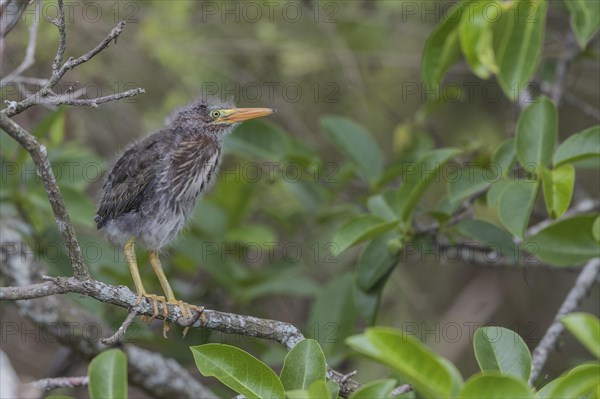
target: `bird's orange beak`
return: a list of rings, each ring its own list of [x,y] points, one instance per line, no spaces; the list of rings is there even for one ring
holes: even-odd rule
[[[236,108],[232,109],[228,109],[220,110],[222,114],[216,121],[219,122],[231,123],[231,124],[266,116],[276,112],[276,109],[264,108]]]

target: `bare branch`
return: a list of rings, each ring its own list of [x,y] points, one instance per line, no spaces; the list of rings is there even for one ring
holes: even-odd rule
[[[77,387],[88,386],[89,380],[87,376],[75,376],[73,377],[47,378],[38,380],[31,383],[36,389],[43,391],[49,391],[54,389],[63,388],[73,388]]]
[[[104,338],[100,341],[104,344],[110,346],[115,344],[121,341],[130,325],[132,324],[139,312],[138,308],[134,307],[129,313],[127,317],[122,324],[112,336],[108,338]]]
[[[56,295],[43,298],[15,302],[19,312],[52,337],[53,341],[62,343],[89,360],[108,347],[98,340],[88,339],[80,333],[73,332],[76,326],[94,326],[99,332],[112,331],[102,318],[74,304],[68,297]],[[198,381],[176,361],[130,343],[119,346],[127,355],[129,381],[145,390],[155,397],[176,398],[214,398],[218,397]],[[43,265],[37,262],[33,253],[21,240],[20,234],[0,224],[0,273],[10,285],[30,285],[42,279],[45,272]]]
[[[5,76],[5,78],[0,81],[0,88],[5,86],[7,82],[11,82],[18,76],[30,67],[35,63],[35,54],[40,15],[41,5],[41,0],[37,0],[35,3],[34,19],[30,28],[29,39],[25,55],[20,65],[11,72]]]
[[[88,61],[108,47],[111,42],[116,41],[122,32],[125,26],[125,21],[120,21],[114,29],[94,48],[81,56],[77,58],[70,58],[59,68],[55,68],[57,62],[61,63],[64,53],[64,46],[63,33],[65,32],[60,30],[62,25],[64,29],[64,15],[62,9],[62,1],[59,2],[59,20],[52,22],[57,24],[61,37],[61,42],[54,61],[52,75],[48,81],[41,87],[39,91],[22,101],[10,103],[8,107],[0,112],[6,116],[11,117],[22,112],[32,106],[46,103],[47,97],[53,94],[52,89],[68,71]],[[110,99],[100,101],[101,98],[96,100],[96,104],[92,101],[79,103],[75,102],[65,102],[63,104],[95,106],[102,102],[112,101]],[[117,95],[117,99],[143,93],[143,89],[135,89],[124,93]],[[131,94],[136,90],[135,94]]]
[[[63,0],[58,0],[58,8],[57,6],[58,14],[56,20],[50,20],[48,17],[47,19],[57,27],[59,31],[59,45],[52,67],[53,72],[52,73],[53,76],[57,75],[61,64],[63,59],[64,53],[66,49],[66,27],[64,15]],[[57,82],[60,77],[58,77]]]
[[[45,314],[51,309],[55,312],[62,308],[73,308],[69,306],[49,303],[48,299],[57,300],[55,294],[75,293],[128,309],[131,317],[132,312],[141,315],[152,316],[154,312],[152,304],[146,299],[137,305],[137,295],[125,286],[112,286],[93,279],[83,280],[72,277],[46,277],[43,283],[34,283],[32,278],[20,280],[13,277],[28,269],[28,262],[33,255],[14,231],[4,228],[0,235],[1,264],[5,266],[0,271],[16,283],[24,285],[16,287],[0,287],[0,301],[15,301],[23,306],[28,303],[35,302],[43,303]],[[279,343],[290,349],[305,338],[303,334],[293,325],[285,322],[205,309],[202,316],[189,328],[206,328],[216,331],[243,336],[260,338]],[[336,370],[328,369],[327,377],[339,383],[342,395],[348,396],[362,385]],[[168,312],[167,321],[187,328],[189,320],[182,315],[181,309],[177,305],[167,304]],[[158,319],[162,319],[162,304],[158,303],[159,311]],[[101,351],[100,347],[94,347],[94,351]],[[41,319],[48,320],[47,314]],[[45,298],[43,302],[35,298]],[[86,347],[85,354],[91,349]],[[193,317],[197,317],[196,310]]]
[[[528,237],[534,235],[538,233],[545,228],[554,223],[558,220],[562,220],[576,215],[588,213],[593,211],[597,211],[600,206],[600,200],[594,199],[587,199],[580,202],[567,211],[558,219],[547,219],[532,226],[528,229],[525,235]]]
[[[532,368],[529,381],[530,385],[534,384],[538,377],[550,353],[554,348],[557,340],[564,330],[564,325],[560,322],[564,316],[576,310],[581,302],[588,294],[591,288],[596,281],[600,274],[600,258],[596,258],[589,261],[584,267],[577,279],[574,285],[563,302],[552,323],[533,352],[532,357]]]
[[[2,112],[0,112],[0,127],[8,134],[23,146],[30,154],[36,166],[36,170],[42,181],[54,214],[56,223],[62,236],[66,246],[68,255],[73,271],[75,277],[82,280],[89,279],[91,276],[83,258],[80,247],[75,235],[69,215],[67,211],[48,158],[45,145],[40,145],[36,138],[22,128],[16,123]]]
[[[576,96],[569,92],[564,93],[565,100],[583,113],[593,118],[597,121],[600,121],[600,110],[596,107],[580,99]]]

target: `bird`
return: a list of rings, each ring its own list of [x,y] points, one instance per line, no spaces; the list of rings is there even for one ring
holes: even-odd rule
[[[202,97],[175,111],[166,119],[165,127],[135,143],[120,156],[108,173],[101,190],[101,197],[95,219],[97,228],[103,231],[109,240],[123,249],[137,293],[137,305],[146,297],[153,307],[153,314],[148,323],[158,316],[158,303],[162,303],[164,324],[163,335],[167,337],[168,327],[166,320],[168,315],[167,303],[179,306],[183,317],[192,318],[192,308],[202,314],[203,307],[190,304],[177,299],[165,275],[159,257],[160,251],[169,245],[185,226],[200,196],[212,187],[221,162],[223,140],[234,128],[244,121],[269,115],[277,110],[270,108],[237,108],[231,103],[226,103],[219,100]],[[148,250],[148,260],[158,279],[165,296],[147,293],[141,279],[136,256],[136,243]]]

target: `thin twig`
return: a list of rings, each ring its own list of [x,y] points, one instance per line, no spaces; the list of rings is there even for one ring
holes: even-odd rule
[[[125,335],[129,326],[134,322],[135,318],[139,313],[139,308],[136,306],[131,310],[126,318],[122,324],[115,332],[111,337],[101,339],[101,342],[106,345],[112,346],[121,341],[121,340]]]
[[[592,286],[596,281],[600,273],[600,258],[596,258],[591,260],[585,265],[577,279],[554,318],[552,323],[545,333],[540,342],[533,352],[532,357],[532,367],[529,382],[532,386],[537,379],[550,353],[553,349],[559,337],[564,330],[564,326],[561,322],[564,316],[576,310],[581,302],[588,294]]]
[[[42,379],[32,382],[31,384],[41,391],[49,391],[54,389],[63,388],[71,388],[87,386],[89,382],[88,376],[74,376],[72,377],[68,377],[50,378]]]
[[[0,80],[0,88],[5,86],[7,82],[13,82],[14,78],[18,76],[30,67],[35,63],[35,54],[37,39],[41,6],[41,0],[35,1],[34,19],[30,28],[29,39],[25,55],[20,65],[13,70],[13,71],[6,75],[4,79]]]
[[[540,222],[530,227],[527,231],[525,235],[527,237],[533,236],[552,224],[558,221],[578,215],[587,213],[598,210],[600,206],[600,200],[594,199],[587,199],[580,202],[576,205],[571,208],[563,214],[560,218],[556,219],[547,219]]]
[[[600,110],[596,107],[580,99],[573,94],[568,91],[564,93],[564,99],[578,110],[587,115],[593,118],[597,121],[600,121]]]

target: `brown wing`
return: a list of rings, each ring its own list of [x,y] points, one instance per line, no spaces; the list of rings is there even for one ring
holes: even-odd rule
[[[160,149],[159,134],[154,134],[125,152],[112,168],[102,189],[103,194],[95,220],[98,229],[102,228],[107,222],[119,216],[138,209],[154,188],[160,155]]]

